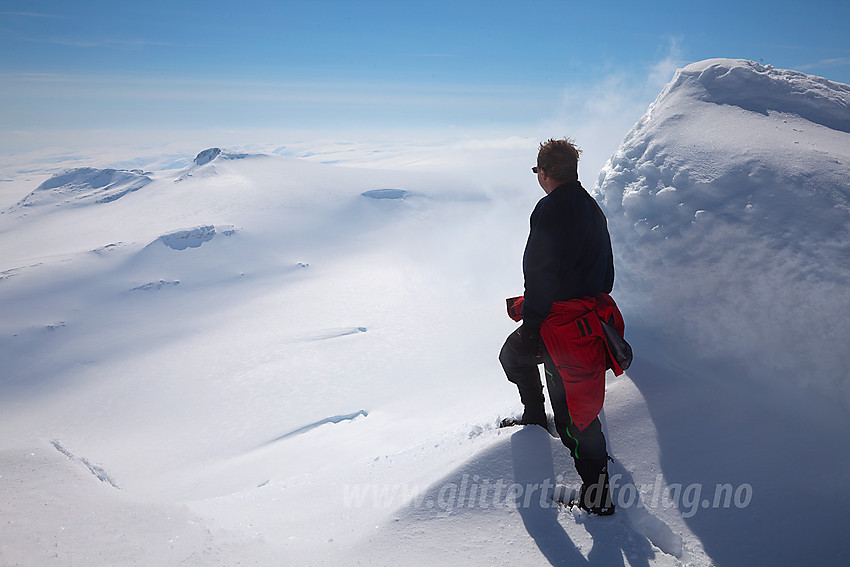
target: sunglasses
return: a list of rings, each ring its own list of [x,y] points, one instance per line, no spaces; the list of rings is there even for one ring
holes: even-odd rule
[[[536,174],[538,173],[539,169],[537,166],[535,166],[531,168],[532,172]]]

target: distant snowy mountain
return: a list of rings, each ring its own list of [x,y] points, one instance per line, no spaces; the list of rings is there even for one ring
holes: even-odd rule
[[[182,181],[190,177],[198,175],[207,176],[216,174],[216,170],[215,166],[210,164],[216,160],[237,160],[254,157],[266,157],[262,154],[253,154],[223,150],[217,147],[212,147],[198,153],[192,162],[181,174],[175,181]]]
[[[850,365],[843,346],[850,333],[850,154],[850,86],[742,60],[708,60],[682,68],[632,130],[600,175],[596,188],[608,214],[618,255],[619,291],[628,296],[627,307],[641,323],[661,333],[679,349],[697,350],[705,357],[729,359],[776,388],[786,381],[844,401],[850,408]]]
[[[530,212],[542,193],[532,180],[515,187],[515,161],[459,168],[458,148],[426,148],[428,162],[454,164],[443,173],[384,168],[402,158],[377,155],[370,170],[368,147],[353,152],[358,169],[216,147],[159,160],[170,167],[149,171],[78,167],[25,186],[11,174],[0,230],[0,565],[546,565],[723,566],[843,564],[850,551],[845,537],[850,478],[850,391],[844,343],[850,332],[850,224],[848,86],[741,60],[709,60],[680,69],[601,173],[594,191],[610,221],[617,274],[615,290],[637,358],[625,375],[608,378],[603,420],[619,509],[611,518],[590,517],[554,503],[579,481],[562,443],[537,426],[498,429],[499,418],[520,412],[519,397],[497,363],[498,349],[515,325],[504,312],[504,298],[522,292],[521,258]],[[69,154],[48,170],[97,161]],[[148,166],[127,154],[120,163]]]
[[[140,170],[131,170],[99,169],[87,167],[71,169],[55,175],[40,185],[12,209],[49,205],[70,205],[77,206],[98,203],[109,203],[140,189],[152,181],[150,177]]]

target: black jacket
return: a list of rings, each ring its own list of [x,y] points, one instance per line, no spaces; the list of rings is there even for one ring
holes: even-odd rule
[[[606,218],[596,202],[576,180],[561,185],[540,200],[531,215],[530,223],[531,227],[523,258],[525,288],[523,308],[523,334],[536,333],[540,324],[549,314],[552,303],[612,292],[614,278],[613,256]]]

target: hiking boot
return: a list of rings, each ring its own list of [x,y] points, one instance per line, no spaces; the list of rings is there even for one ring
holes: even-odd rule
[[[569,508],[576,506],[589,513],[601,516],[606,516],[614,514],[615,508],[611,494],[610,489],[607,467],[604,467],[598,482],[593,484],[582,484],[577,498],[573,498],[569,503]]]
[[[520,418],[512,417],[508,417],[501,420],[499,427],[508,427],[516,425],[538,425],[543,428],[548,430],[548,417],[546,416],[545,411],[530,411],[527,407]]]
[[[548,419],[545,412],[542,408],[535,410],[530,410],[530,408],[526,407],[521,418],[520,423],[524,425],[538,425],[546,429],[548,428]]]

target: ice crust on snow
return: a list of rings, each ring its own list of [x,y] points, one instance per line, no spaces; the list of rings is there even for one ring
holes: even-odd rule
[[[850,372],[843,344],[848,334],[850,228],[850,87],[827,80],[746,61],[717,59],[698,63],[682,68],[632,130],[600,174],[595,190],[607,212],[617,255],[618,291],[627,295],[635,316],[684,348],[698,348],[709,358],[729,355],[753,373],[775,383],[791,381],[850,402]]]

